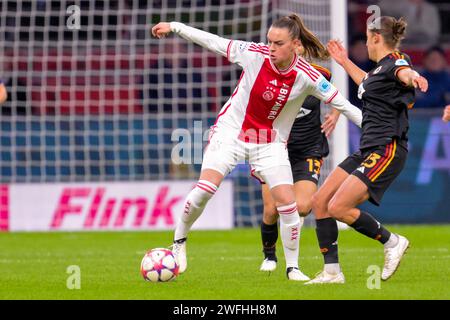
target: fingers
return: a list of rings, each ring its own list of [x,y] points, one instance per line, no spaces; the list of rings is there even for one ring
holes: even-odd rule
[[[331,52],[329,53],[333,52],[333,53],[337,51],[337,45],[335,41],[332,40],[328,42],[327,47],[327,49]]]
[[[167,23],[162,23],[160,22],[151,29],[151,32],[153,36],[159,39],[163,38],[170,32],[170,28]]]
[[[330,124],[330,125],[323,129],[322,131],[325,135],[328,138],[334,130],[335,126],[335,124]]]
[[[328,115],[326,115],[325,118],[326,119],[321,126],[322,129],[321,132],[324,133],[327,138],[328,138],[334,129],[336,124],[332,117],[331,117]]]
[[[423,77],[418,77],[412,81],[414,88],[419,88],[422,92],[426,92],[428,89],[428,81]]]
[[[428,82],[425,78],[421,77],[420,81],[421,79],[420,87],[422,91],[422,92],[426,92],[428,89]]]
[[[345,50],[340,41],[336,39],[333,39],[328,42],[327,47],[328,47],[335,51]]]

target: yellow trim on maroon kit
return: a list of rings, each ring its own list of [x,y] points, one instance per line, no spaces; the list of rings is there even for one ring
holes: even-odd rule
[[[393,151],[387,163],[382,168],[371,180],[373,182],[385,171],[390,164],[394,158],[396,153],[396,140],[394,140],[393,143]]]

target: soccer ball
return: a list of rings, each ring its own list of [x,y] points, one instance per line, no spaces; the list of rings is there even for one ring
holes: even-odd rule
[[[166,282],[172,280],[177,277],[179,271],[179,267],[177,263],[173,253],[169,250],[164,248],[156,248],[147,252],[143,258],[141,264],[141,273],[146,281],[157,282]]]

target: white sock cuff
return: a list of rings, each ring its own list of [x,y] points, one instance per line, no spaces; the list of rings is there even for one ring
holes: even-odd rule
[[[288,205],[277,207],[277,210],[280,215],[289,215],[293,213],[297,213],[298,214],[297,210],[297,206],[296,202],[293,203]]]
[[[196,187],[197,187],[211,194],[212,196],[216,192],[218,187],[212,183],[206,180],[199,180],[197,183]]]

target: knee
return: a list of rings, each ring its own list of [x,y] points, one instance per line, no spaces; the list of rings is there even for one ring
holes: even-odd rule
[[[276,202],[275,203],[276,207],[290,205],[296,202],[295,197],[292,193],[292,195],[288,194],[278,194],[276,198]]]
[[[297,205],[297,209],[300,215],[300,216],[305,217],[311,212],[312,206],[312,201],[305,201],[307,202],[298,203]]]
[[[328,207],[328,214],[332,217],[337,220],[342,221],[345,215],[345,213],[346,207],[336,199],[334,198],[329,202]]]
[[[276,223],[277,223],[278,215],[278,213],[276,209],[266,209],[266,207],[264,208],[263,217],[263,221],[265,224],[272,225]]]

